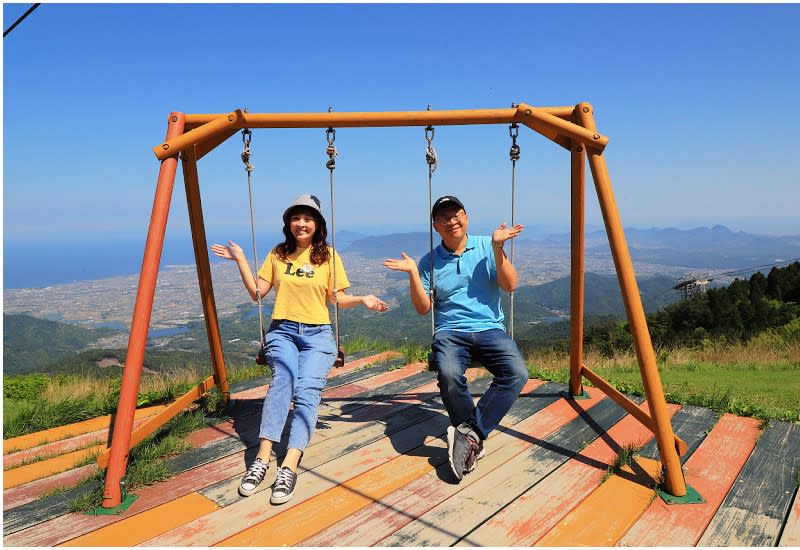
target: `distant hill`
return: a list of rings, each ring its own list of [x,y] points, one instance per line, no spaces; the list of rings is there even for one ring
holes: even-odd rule
[[[684,266],[692,268],[715,269],[727,269],[755,267],[776,262],[800,258],[800,236],[775,237],[732,231],[724,226],[718,225],[710,228],[702,227],[686,230],[671,228],[662,229],[658,228],[647,229],[625,228],[625,236],[634,263],[643,262],[669,266]],[[417,259],[430,250],[429,234],[425,232],[415,232],[376,236],[352,240],[348,246],[339,246],[343,250],[360,253],[367,258],[382,258],[399,255],[402,250]],[[570,244],[570,234],[524,234],[517,239],[518,252],[526,255],[526,249],[534,247],[561,248],[568,252]],[[586,254],[610,255],[608,239],[604,230],[588,232],[585,238]],[[434,233],[434,247],[440,243],[440,237]]]
[[[64,323],[39,319],[28,315],[20,314],[3,314],[3,374],[15,374],[38,370],[43,366],[72,356],[89,343],[114,332],[107,329],[88,329]]]

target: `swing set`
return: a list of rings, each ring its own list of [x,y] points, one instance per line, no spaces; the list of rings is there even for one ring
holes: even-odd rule
[[[242,157],[247,173],[254,258],[258,270],[249,146],[252,128],[325,128],[330,182],[332,248],[335,256],[334,174],[336,150],[334,128],[416,126],[424,127],[427,147],[429,210],[432,205],[432,176],[438,161],[433,143],[435,125],[510,124],[512,174],[512,227],[514,223],[515,166],[521,151],[516,143],[519,125],[527,126],[570,152],[571,182],[571,207],[570,368],[569,392],[572,398],[584,398],[583,379],[587,379],[651,431],[658,445],[663,471],[663,491],[679,498],[688,493],[679,458],[688,448],[673,432],[630,256],[603,154],[609,139],[597,132],[591,104],[584,102],[570,107],[533,107],[523,103],[500,109],[457,110],[384,112],[270,113],[261,115],[240,110],[225,114],[169,114],[165,141],[152,149],[161,163],[140,274],[118,404],[110,448],[98,457],[99,466],[106,468],[102,507],[110,512],[126,509],[134,497],[126,494],[124,477],[130,449],[216,385],[227,403],[229,393],[212,282],[200,194],[197,162],[240,130],[244,144]],[[214,374],[135,430],[133,424],[147,335],[170,204],[180,155],[202,304]],[[596,189],[636,353],[649,410],[649,415],[583,363],[585,168],[587,158]],[[260,336],[265,332],[261,309],[261,296],[257,294]],[[509,333],[513,337],[514,304],[511,292]],[[336,341],[339,346],[338,304],[334,302]],[[433,249],[433,235],[430,227],[430,245]],[[341,346],[338,361],[344,362]]]

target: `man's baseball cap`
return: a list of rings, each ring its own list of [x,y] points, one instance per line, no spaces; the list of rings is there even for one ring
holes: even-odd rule
[[[458,198],[454,196],[449,195],[445,195],[437,199],[434,203],[432,207],[431,214],[431,218],[434,219],[438,211],[442,208],[450,206],[455,206],[461,209],[465,209],[462,202]]]

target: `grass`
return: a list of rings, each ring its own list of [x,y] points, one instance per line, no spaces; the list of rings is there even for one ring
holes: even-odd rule
[[[667,402],[705,407],[721,412],[754,417],[763,421],[774,419],[800,423],[800,401],[796,398],[800,390],[800,342],[778,347],[755,342],[748,345],[711,346],[704,349],[693,350],[684,348],[658,351],[657,362]],[[633,395],[645,396],[636,355],[631,350],[609,357],[589,349],[583,358],[585,364],[621,391]],[[527,359],[531,376],[535,378],[565,382],[569,381],[569,356],[559,351],[529,352]]]
[[[619,473],[625,466],[631,466],[634,459],[639,453],[642,447],[640,445],[626,444],[620,450],[606,472],[601,481],[601,483],[605,481],[611,476]]]

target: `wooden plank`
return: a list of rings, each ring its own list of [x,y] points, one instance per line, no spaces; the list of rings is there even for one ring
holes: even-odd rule
[[[788,515],[790,503],[796,489],[798,467],[800,467],[800,425],[784,422],[775,422],[765,430],[757,442],[754,450],[733,487],[726,497],[698,544],[702,546],[776,546],[784,521]]]
[[[754,419],[725,414],[715,426],[703,443],[684,465],[685,481],[700,494],[706,502],[694,504],[668,505],[660,498],[655,499],[638,521],[619,541],[619,546],[695,546],[719,507],[751,453],[760,433],[760,422]]]
[[[781,535],[778,546],[781,547],[800,547],[800,491],[796,491],[793,505],[788,516]]]
[[[128,517],[120,521],[68,541],[58,546],[76,546],[80,547],[93,546],[105,547],[116,546],[132,546],[184,523],[211,512],[218,508],[215,504],[196,493],[190,493],[144,512]]]
[[[327,488],[335,486],[336,479],[344,480],[418,446],[425,433],[444,433],[447,421],[443,414],[433,414],[398,433],[381,438],[373,443],[342,456],[340,448],[333,446],[328,457],[320,450],[309,454],[301,463],[297,493],[289,505],[295,505]],[[244,499],[237,497],[228,506],[206,518],[202,518],[149,541],[145,544],[154,546],[191,545],[207,546],[236,532],[236,528],[243,520],[249,524],[281,512],[285,507],[270,506],[254,496]],[[234,484],[218,496],[229,499],[239,481],[240,474],[233,478]],[[262,485],[266,490],[270,482],[268,478]],[[479,383],[488,385],[488,380]]]
[[[69,502],[78,496],[94,490],[94,484],[89,484],[37,502],[29,502],[20,509],[10,511],[5,515],[3,524],[4,535],[12,533],[69,512]],[[175,473],[210,462],[224,456],[239,452],[257,444],[258,418],[249,420],[245,417],[239,434],[242,439],[230,438],[221,440],[200,448],[191,450],[169,461],[169,467]],[[241,467],[244,468],[244,460]],[[371,372],[378,372],[377,369]],[[258,409],[260,411],[260,403]]]
[[[654,479],[660,475],[661,467],[659,462],[638,456],[634,461],[633,468],[626,466],[620,474],[613,475],[588,496],[580,505],[568,514],[552,529],[535,543],[536,546],[612,546],[631,526],[655,497],[654,486]]]
[[[687,445],[687,452],[679,458],[683,465],[703,441],[717,421],[718,417],[717,413],[710,409],[687,405],[674,415],[671,422],[674,433],[680,437]],[[661,460],[655,438],[651,440],[641,451],[640,456],[657,460]]]
[[[6,511],[40,499],[42,494],[55,492],[62,490],[67,490],[86,480],[97,472],[99,468],[95,462],[81,467],[23,485],[3,491],[3,509]]]
[[[326,526],[332,525],[373,502],[379,501],[387,495],[425,474],[446,461],[446,453],[431,454],[428,450],[401,455],[366,472],[350,479],[298,506],[293,507],[276,517],[271,518],[249,527],[217,544],[223,546],[268,545],[293,545]],[[425,444],[435,443],[438,447],[444,445],[440,438],[433,439],[428,437]],[[414,437],[419,437],[419,430],[415,430]],[[397,444],[393,443],[397,449],[402,450]],[[445,419],[444,414],[436,417]]]
[[[17,467],[3,472],[3,490],[70,470],[83,465],[108,447],[104,442],[103,444],[98,445],[60,455],[44,460]]]
[[[295,497],[284,506],[271,506],[265,494],[259,493],[250,497],[240,499],[210,514],[141,544],[147,546],[211,546],[252,526],[300,506],[306,501],[363,473],[374,470],[375,462],[385,465],[403,453],[413,453],[420,462],[425,462],[429,468],[434,467],[427,462],[433,457],[444,456],[444,444],[441,438],[448,423],[445,415],[432,415],[424,421],[397,434],[393,438],[385,437],[354,452],[328,460],[319,467],[309,470],[301,463],[299,471]],[[390,479],[392,473],[385,472]]]
[[[529,444],[527,452],[517,453],[500,467],[485,471],[480,463],[476,472],[481,469],[481,476],[468,483],[469,475],[465,477],[454,496],[428,511],[392,534],[377,543],[381,546],[448,546],[456,543],[473,529],[484,522],[527,490],[547,476],[579,451],[588,442],[593,440],[624,416],[624,411],[610,399],[597,399],[600,391],[593,388],[587,390],[596,397],[590,400],[563,400],[559,403],[573,419],[564,425],[561,417],[542,433],[523,433],[513,428],[505,431],[497,437],[517,438]]]
[[[441,414],[443,409],[438,396],[423,406],[415,407],[410,406],[398,407],[397,411],[381,418],[352,426],[337,424],[337,432],[323,444],[318,444],[311,447],[304,457],[301,464],[304,468],[313,469],[338,456],[355,451],[387,437],[392,441],[396,434],[416,425],[424,422],[434,415]],[[226,506],[240,499],[237,490],[241,476],[244,472],[244,467],[241,472],[224,481],[205,488],[202,493],[222,506]],[[482,379],[474,383],[470,387],[488,386],[488,380]],[[262,483],[261,491],[270,487]]]
[[[137,491],[138,497],[123,515],[103,515],[97,516],[78,513],[65,513],[12,534],[4,538],[4,544],[12,546],[54,546],[73,538],[156,507],[171,499],[186,495],[202,487],[226,477],[229,470],[239,466],[243,461],[240,455],[231,455],[213,462],[179,474],[153,486],[145,487]]]
[[[112,414],[103,416],[45,430],[25,435],[3,440],[3,455],[75,436],[108,428],[112,425]],[[156,414],[167,407],[160,405],[138,409],[135,413],[135,418],[147,418]]]
[[[103,429],[81,434],[60,440],[4,455],[3,460],[3,469],[7,470],[23,462],[32,458],[37,457],[62,454],[86,447],[109,442],[109,431],[108,427]],[[147,421],[148,417],[144,416],[134,420],[133,426],[135,428]]]
[[[440,503],[445,501],[462,488],[478,480],[481,472],[491,471],[501,466],[511,458],[530,449],[532,444],[529,437],[518,437],[520,433],[537,435],[541,436],[556,430],[564,421],[577,416],[577,412],[562,399],[560,390],[567,387],[562,384],[548,383],[527,394],[528,399],[518,399],[513,406],[529,411],[527,416],[516,411],[507,415],[500,428],[492,433],[486,443],[486,453],[475,472],[465,477],[460,484],[454,483],[449,465],[446,461],[434,471],[388,495],[380,501],[373,503],[347,518],[300,542],[300,546],[355,546],[374,545]],[[535,380],[528,388],[533,389],[540,383]],[[597,404],[599,400],[590,400],[587,405]]]
[[[556,525],[567,513],[577,505],[601,483],[607,471],[622,447],[626,445],[640,445],[653,438],[652,432],[631,415],[627,415],[558,469],[535,485],[461,540],[457,546],[530,546]],[[670,413],[674,413],[678,405],[668,405]],[[648,410],[646,402],[638,405],[644,411]]]

